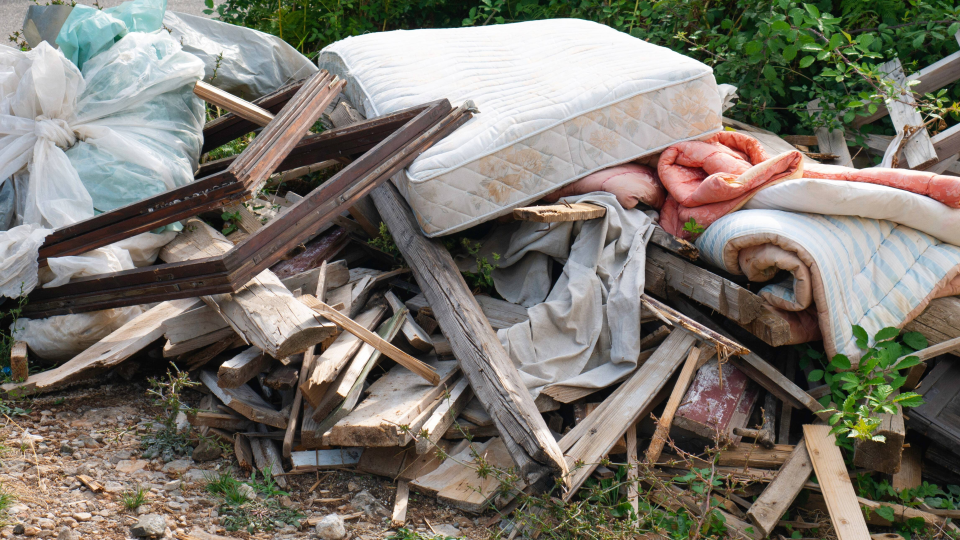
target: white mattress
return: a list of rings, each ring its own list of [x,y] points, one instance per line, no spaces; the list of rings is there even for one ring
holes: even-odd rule
[[[721,101],[711,69],[700,62],[596,23],[570,18],[481,27],[382,32],[347,38],[323,49],[317,65],[347,80],[346,96],[368,119],[441,98],[448,98],[455,106],[472,99],[481,113],[416,159],[401,176],[398,186],[412,207],[424,233],[431,237],[452,233],[511,211],[594,171],[657,152],[679,141],[697,138],[721,130]]]

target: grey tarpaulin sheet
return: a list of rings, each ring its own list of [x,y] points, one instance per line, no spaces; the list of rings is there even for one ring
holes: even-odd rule
[[[506,300],[528,307],[529,321],[499,331],[498,336],[519,370],[526,386],[535,397],[545,385],[555,383],[582,388],[604,388],[623,378],[635,368],[640,349],[641,294],[644,288],[645,249],[653,230],[653,220],[640,210],[622,208],[611,193],[591,193],[560,200],[568,202],[589,202],[607,207],[606,217],[587,221],[555,223],[518,222],[497,228],[484,242],[482,251],[489,258],[493,252],[501,255],[498,267],[493,273],[496,289]],[[562,274],[551,289],[551,269],[554,260],[564,264]]]

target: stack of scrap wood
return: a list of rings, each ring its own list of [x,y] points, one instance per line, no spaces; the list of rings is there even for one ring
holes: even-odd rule
[[[160,254],[165,264],[41,291],[31,309],[39,316],[147,302],[159,302],[59,368],[26,377],[28,348],[18,343],[13,352],[14,381],[2,389],[14,396],[48,392],[110,370],[146,350],[167,358],[202,384],[204,399],[187,419],[195,427],[232,445],[240,468],[270,472],[282,487],[286,476],[346,467],[398,481],[394,525],[404,524],[409,489],[468,512],[513,509],[519,492],[537,493],[554,487],[557,500],[574,501],[590,479],[615,475],[605,460],[627,464],[634,502],[642,491],[660,506],[702,515],[709,495],[731,535],[755,539],[775,534],[779,527],[812,528],[794,509],[825,510],[839,538],[867,538],[870,525],[920,518],[931,533],[954,530],[949,512],[919,502],[906,506],[858,497],[820,401],[822,389],[808,387],[793,350],[781,346],[788,322],[763,309],[763,301],[747,286],[700,264],[696,247],[655,228],[648,247],[641,352],[636,369],[621,381],[601,390],[560,387],[531,396],[495,332],[527,320],[526,308],[469,289],[444,243],[426,238],[398,190],[385,181],[423,148],[461,123],[466,110],[437,105],[363,122],[344,101],[334,107],[335,82],[321,77],[258,101],[268,126],[241,157],[203,165],[213,179],[188,196],[160,201],[53,234],[43,257],[67,254],[176,220],[183,220],[184,230]],[[906,489],[920,485],[924,452],[937,474],[960,474],[953,457],[960,435],[952,412],[958,404],[956,363],[942,356],[960,348],[957,332],[927,333],[933,346],[916,354],[933,367],[920,384],[929,402],[908,415],[887,414],[880,429],[886,440],[858,444],[853,458],[858,473],[892,476],[893,485]],[[513,219],[547,222],[599,219],[605,210],[588,204],[518,208]],[[704,468],[735,483],[707,494],[660,481]],[[208,141],[227,141],[250,132],[257,125],[230,114],[208,126]],[[342,162],[350,165],[304,196],[285,183]],[[226,237],[202,219],[211,208],[230,222]],[[318,135],[305,135],[322,111],[337,129]],[[509,489],[481,468],[510,472]],[[924,369],[917,368],[909,384],[917,386]],[[385,242],[384,225],[397,248]]]

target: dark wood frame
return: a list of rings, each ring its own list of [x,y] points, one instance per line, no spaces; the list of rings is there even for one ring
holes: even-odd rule
[[[274,172],[329,159],[332,152],[342,155],[353,155],[371,147],[347,166],[267,225],[248,237],[223,256],[152,266],[103,275],[85,277],[59,287],[37,289],[32,294],[23,315],[36,318],[197,296],[236,292],[253,277],[277,262],[289,251],[312,236],[319,227],[332,220],[376,187],[411,163],[417,156],[471,118],[470,108],[466,105],[454,110],[446,99],[385,117],[300,139],[323,111],[319,104],[333,99],[321,98],[311,85],[313,79],[305,84],[287,106],[240,157],[231,160],[223,170],[186,187],[164,194],[163,201],[147,200],[69,227],[80,232],[91,231],[97,235],[80,252],[104,245],[242,198],[245,187],[258,185]],[[288,129],[283,136],[293,138],[294,142],[277,140],[276,130],[272,130],[278,119],[295,114],[303,131]],[[103,221],[108,229],[93,229],[88,222],[112,215]],[[313,115],[294,113],[312,104]],[[235,176],[236,181],[220,178],[221,174]],[[249,150],[260,142],[258,152]],[[372,148],[372,141],[385,134]]]

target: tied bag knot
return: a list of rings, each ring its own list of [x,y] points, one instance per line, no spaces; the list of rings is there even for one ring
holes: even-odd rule
[[[70,149],[78,140],[77,135],[70,125],[64,120],[59,118],[50,118],[43,115],[36,118],[34,134],[40,139],[47,140],[63,150]]]

